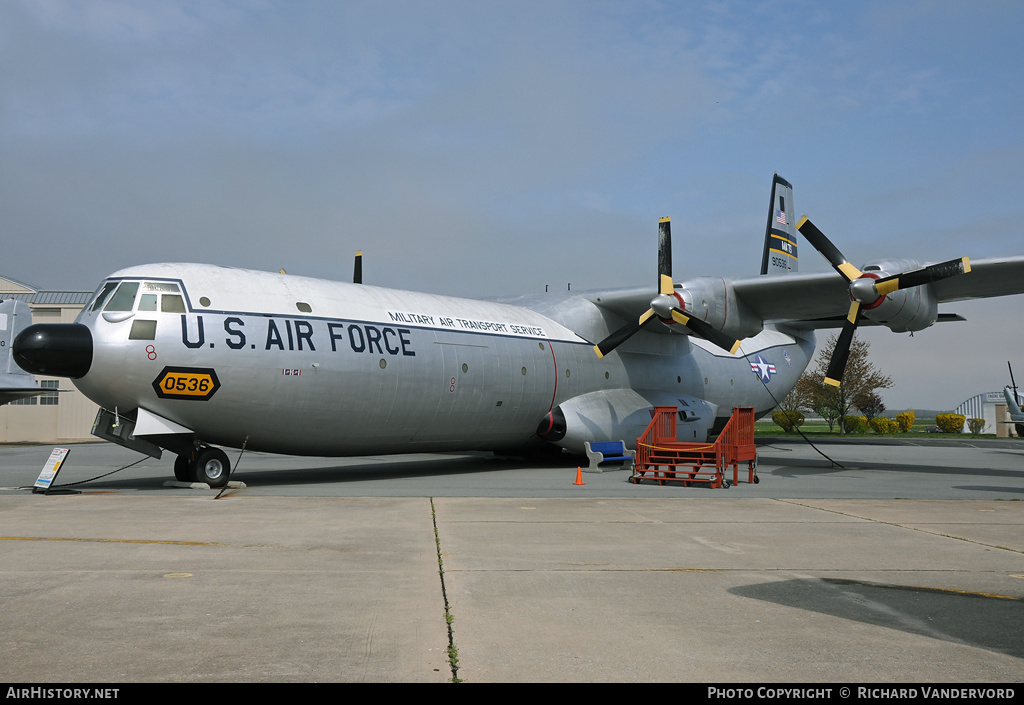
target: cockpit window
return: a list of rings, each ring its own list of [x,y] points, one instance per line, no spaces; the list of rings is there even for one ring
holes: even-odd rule
[[[94,312],[100,309],[107,298],[117,285],[117,282],[105,282],[96,297],[90,309],[90,311]]]
[[[143,291],[150,292],[173,293],[179,293],[180,291],[178,284],[166,282],[145,282],[143,285]]]
[[[133,309],[135,298],[139,288],[139,282],[122,282],[110,300],[108,304],[104,307],[104,311],[132,311]]]
[[[145,293],[140,296],[138,308],[138,311],[157,311],[157,294],[145,294]]]

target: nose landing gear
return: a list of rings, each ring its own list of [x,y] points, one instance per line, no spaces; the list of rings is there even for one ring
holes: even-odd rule
[[[229,460],[226,454],[218,448],[207,446],[200,446],[187,455],[178,455],[174,464],[174,473],[177,480],[184,482],[200,482],[208,484],[212,488],[218,488],[223,487],[227,484],[231,469]]]

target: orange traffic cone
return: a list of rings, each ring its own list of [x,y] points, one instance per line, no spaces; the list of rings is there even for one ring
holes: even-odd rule
[[[578,466],[576,481],[572,484],[577,485],[583,485],[587,484],[582,481],[581,471],[581,467]]]

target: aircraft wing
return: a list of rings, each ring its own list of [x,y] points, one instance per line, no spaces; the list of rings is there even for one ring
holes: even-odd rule
[[[765,321],[800,323],[802,328],[841,327],[850,307],[849,285],[833,271],[809,273],[797,273],[775,276],[761,276],[721,281],[732,288],[741,309],[740,317],[755,317]],[[1024,255],[1006,258],[985,258],[971,261],[971,273],[928,283],[939,303],[1006,295],[1024,294]],[[586,298],[626,320],[634,319],[650,306],[651,299],[656,293],[650,288],[640,288],[588,293]],[[939,320],[957,320],[949,315],[942,315]]]
[[[43,394],[50,391],[56,391],[49,389],[43,389],[36,387],[29,387],[27,388],[0,388],[0,405],[6,404],[20,399]]]
[[[848,285],[833,272],[754,277],[733,281],[737,297],[753,312],[765,320],[807,321],[845,316],[850,305]],[[939,303],[1024,293],[1024,256],[972,260],[969,274],[936,281],[929,284]]]
[[[845,317],[850,304],[848,284],[833,272],[797,273],[779,276],[760,276],[744,279],[724,281],[734,287],[737,296],[748,311],[762,320],[805,320],[828,319],[836,316]],[[627,320],[634,319],[650,306],[650,301],[657,292],[648,287],[605,292],[587,292],[588,298],[597,305]]]
[[[845,317],[850,306],[849,285],[833,271],[816,273],[799,273],[777,276],[757,276],[732,282],[737,297],[749,311],[763,320],[779,320],[796,321],[826,319],[838,316]]]
[[[1006,258],[991,258],[971,260],[971,271],[969,275],[950,278],[935,282],[930,285],[940,302],[953,301],[1024,293],[1024,255]]]

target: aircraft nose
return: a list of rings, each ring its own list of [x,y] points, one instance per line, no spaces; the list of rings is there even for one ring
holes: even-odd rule
[[[12,349],[14,360],[23,370],[33,374],[78,378],[82,377],[90,370],[93,354],[93,344],[91,332],[84,324],[35,324],[22,331],[13,342]]]

